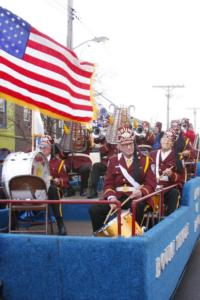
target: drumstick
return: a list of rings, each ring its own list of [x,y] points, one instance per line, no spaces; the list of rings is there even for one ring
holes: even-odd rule
[[[113,209],[114,208],[110,208],[110,209],[104,221],[103,225],[105,225],[107,222],[110,216]]]
[[[126,198],[124,202],[122,202],[121,207],[125,204],[130,200],[131,196],[130,195],[127,199]],[[114,210],[110,215],[111,216],[115,213],[117,212],[118,208]]]
[[[124,202],[122,202],[121,207],[125,204],[131,199],[131,194],[129,197],[124,200]],[[111,215],[109,216],[111,216],[115,213],[116,213],[118,209],[114,210],[116,211],[113,211]],[[143,187],[143,183],[142,186],[141,184],[139,189],[141,189]]]
[[[131,194],[129,197],[124,200],[124,202],[122,202],[121,207],[125,204],[131,199]],[[116,209],[109,215],[111,216],[115,213],[116,213],[118,209]],[[141,189],[143,187],[143,183],[142,186],[141,184],[139,189]],[[109,211],[109,213],[110,213],[110,212]]]

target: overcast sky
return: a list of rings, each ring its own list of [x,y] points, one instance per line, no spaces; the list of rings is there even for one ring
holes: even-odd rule
[[[106,97],[118,105],[135,105],[134,117],[152,122],[162,121],[165,127],[167,116],[167,108],[166,91],[161,88],[152,88],[156,85],[184,85],[184,88],[177,88],[173,90],[170,102],[169,119],[179,119],[186,116],[194,123],[194,108],[200,108],[200,47],[199,39],[200,33],[199,0],[73,0],[76,17],[73,23],[73,46],[75,47],[84,41],[92,39],[96,36],[106,36],[110,40],[104,43],[86,43],[74,50],[81,60],[88,60],[97,64],[97,72],[99,80],[98,90],[103,92]],[[65,45],[67,38],[67,0],[0,0],[0,5],[23,18],[33,26]],[[197,128],[200,132],[200,109],[197,112]]]

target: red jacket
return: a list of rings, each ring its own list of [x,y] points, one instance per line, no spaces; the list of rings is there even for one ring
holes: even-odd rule
[[[118,155],[111,157],[109,161],[107,171],[104,180],[104,197],[107,198],[110,196],[116,196],[118,199],[125,194],[127,197],[133,192],[129,191],[126,191],[126,187],[132,187],[131,183],[125,178],[119,166],[119,164],[126,169],[128,173],[132,176],[134,168],[134,160],[132,164],[128,169],[125,161],[124,156],[118,154]],[[141,182],[142,186],[141,190],[143,196],[147,195],[155,190],[156,184],[156,180],[155,176],[152,171],[151,166],[151,160],[146,156],[142,154],[138,156],[140,163],[141,169]],[[116,191],[118,187],[123,188],[124,186],[124,191]]]
[[[53,179],[55,178],[59,178],[59,187],[64,188],[68,188],[69,186],[69,181],[68,174],[66,170],[64,162],[62,160],[55,157],[54,157],[50,159],[49,164],[50,170],[50,174]]]
[[[189,139],[192,144],[193,145],[195,138],[195,132],[191,130],[187,130],[183,135],[187,138]]]
[[[67,170],[70,171],[78,171],[79,168],[83,165],[88,166],[90,169],[92,166],[92,162],[89,156],[89,151],[85,151],[84,153],[70,153],[65,161],[65,165]]]
[[[160,149],[158,150],[152,151],[150,155],[154,163],[154,174],[160,177],[157,177],[157,184],[162,186],[165,187],[169,186],[173,184],[178,183],[182,184],[185,182],[186,176],[186,171],[184,167],[183,168],[183,172],[182,170],[181,174],[177,172],[177,168],[176,163],[175,154],[174,150],[171,151],[167,157],[163,160],[162,161],[161,155],[161,151]],[[172,175],[170,176],[162,176],[164,170],[168,168],[171,168],[172,172]],[[157,152],[159,156],[157,160]],[[156,168],[157,170],[158,173],[156,173]],[[157,167],[157,163],[158,161],[158,165]]]

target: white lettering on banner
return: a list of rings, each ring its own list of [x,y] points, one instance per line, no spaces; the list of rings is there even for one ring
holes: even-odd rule
[[[196,187],[194,190],[194,200],[195,200],[199,197],[200,193],[200,187]]]
[[[195,212],[198,213],[199,211],[199,203],[198,201],[195,205]]]
[[[189,224],[188,222],[178,234],[174,240],[168,245],[160,255],[160,256],[156,258],[155,263],[156,270],[155,277],[158,278],[160,277],[161,273],[162,272],[163,272],[168,263],[174,258],[176,251],[178,251],[183,244],[184,242],[187,238],[189,234]]]
[[[180,247],[181,247],[188,236],[189,234],[189,224],[187,224],[176,237],[176,251],[178,251]]]
[[[197,216],[194,221],[194,232],[196,232],[200,224],[200,215],[197,215]]]

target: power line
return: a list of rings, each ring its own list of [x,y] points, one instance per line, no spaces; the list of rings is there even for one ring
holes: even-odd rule
[[[64,5],[57,1],[58,0],[51,1],[53,0],[46,0],[46,1],[50,7],[54,8],[58,10],[62,13],[65,13],[67,9],[67,5]]]

